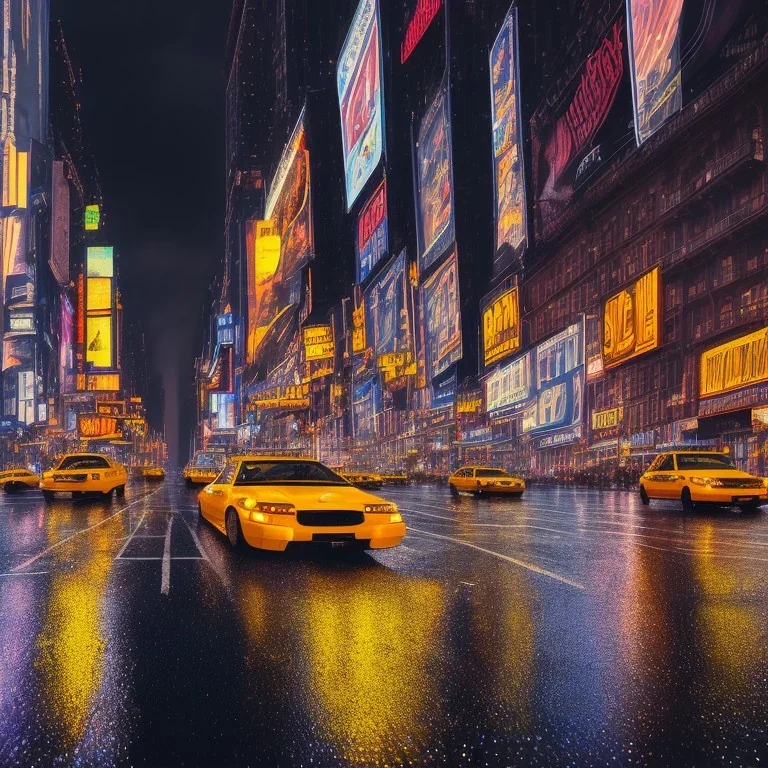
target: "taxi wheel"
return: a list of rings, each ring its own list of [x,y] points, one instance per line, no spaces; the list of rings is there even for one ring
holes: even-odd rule
[[[118,486],[115,490],[115,494],[117,498],[124,498],[125,494],[125,485],[120,485],[122,486]]]
[[[450,492],[451,496],[455,498],[459,498],[459,493],[455,485],[451,484],[449,484]]]
[[[115,489],[112,489],[108,491],[101,494],[103,499],[106,500],[111,500],[113,496],[113,491],[114,493]]]
[[[14,493],[18,490],[17,486],[13,483],[6,483],[3,487],[4,492],[8,494],[12,494]]]
[[[54,492],[50,491],[43,491],[43,496],[44,500],[46,503],[50,503],[54,501],[55,496]]]
[[[648,506],[650,503],[650,499],[644,486],[640,485],[640,498],[641,502],[644,506]]]
[[[242,549],[244,545],[244,540],[241,526],[238,514],[233,508],[229,508],[226,513],[225,524],[228,539],[233,549]]]
[[[689,488],[684,488],[681,494],[681,500],[682,506],[684,511],[688,512],[692,512],[695,510],[695,506],[692,500],[691,494]]]
[[[757,514],[760,506],[759,502],[755,501],[741,505],[739,510],[744,514]]]

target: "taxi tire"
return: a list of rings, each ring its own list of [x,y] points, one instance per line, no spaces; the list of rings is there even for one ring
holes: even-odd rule
[[[117,498],[124,498],[125,496],[125,485],[120,485],[122,486],[118,486],[115,490],[115,494]]]
[[[644,486],[640,485],[640,499],[643,506],[649,506],[650,502],[650,499]]]
[[[758,501],[748,503],[739,505],[740,510],[742,514],[758,514],[760,506],[760,501]]]
[[[15,483],[6,483],[3,487],[4,492],[8,494],[12,494],[16,493],[19,489]]]
[[[457,498],[459,497],[459,492],[455,485],[451,484],[449,484],[450,493],[452,497]]]
[[[682,490],[681,497],[681,502],[684,512],[691,512],[695,511],[695,505],[692,500],[690,491],[687,487]]]
[[[43,498],[45,503],[51,503],[54,501],[55,497],[55,493],[51,491],[45,491],[45,490],[41,493],[43,494]]]
[[[238,512],[230,506],[225,513],[225,525],[228,540],[232,548],[236,550],[243,550],[245,546],[245,541],[243,535]]]

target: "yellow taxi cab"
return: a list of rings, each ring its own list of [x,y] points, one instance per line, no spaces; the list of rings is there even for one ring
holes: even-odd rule
[[[198,451],[186,466],[183,471],[183,477],[188,486],[199,485],[206,485],[214,481],[220,474],[226,462],[226,458],[224,453],[209,451]]]
[[[351,484],[359,488],[368,489],[380,489],[383,484],[383,479],[381,475],[375,473],[362,471],[345,471],[340,473],[341,477]]]
[[[81,453],[65,455],[53,469],[43,473],[40,484],[45,501],[52,501],[57,492],[67,492],[77,496],[91,493],[97,493],[109,498],[113,492],[120,498],[124,496],[127,479],[127,471],[124,467],[107,456],[96,454]]]
[[[685,510],[690,511],[697,504],[738,505],[743,511],[756,511],[759,505],[768,502],[768,491],[762,479],[737,469],[729,455],[723,452],[709,451],[691,451],[679,450],[659,454],[640,478],[640,497],[643,504],[648,505],[651,499],[675,499],[681,502]]]
[[[483,466],[466,466],[459,469],[450,476],[448,481],[451,494],[456,497],[461,492],[468,492],[478,495],[504,495],[516,497],[521,497],[526,488],[525,482],[522,478],[512,475],[503,469]]]
[[[165,470],[161,467],[156,467],[152,466],[150,467],[142,467],[140,473],[142,478],[146,480],[157,481],[161,481],[165,479]]]
[[[215,482],[205,487],[198,495],[200,515],[227,536],[231,545],[237,548],[244,543],[256,548],[283,552],[290,543],[329,544],[334,547],[355,546],[366,549],[382,549],[397,546],[406,534],[406,527],[396,505],[355,487],[318,461],[293,457],[252,456],[230,461]]]
[[[39,476],[24,468],[15,468],[0,472],[0,486],[4,492],[11,494],[26,489],[35,489],[39,487],[40,480]]]

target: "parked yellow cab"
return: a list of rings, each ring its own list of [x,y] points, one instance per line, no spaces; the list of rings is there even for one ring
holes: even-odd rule
[[[226,460],[225,454],[221,452],[207,451],[198,451],[186,466],[183,471],[183,476],[188,486],[199,485],[206,485],[214,481],[219,475],[224,467]]]
[[[464,466],[449,477],[449,487],[452,495],[456,496],[461,492],[468,492],[478,495],[504,495],[516,497],[521,497],[526,488],[525,481],[521,478],[513,475],[503,469],[481,466]]]
[[[363,471],[344,471],[339,475],[344,479],[351,484],[359,488],[368,489],[380,489],[383,484],[383,479],[381,475],[375,473]]]
[[[157,481],[161,481],[165,479],[165,470],[161,467],[141,467],[141,477],[146,480]]]
[[[289,543],[300,542],[377,549],[393,547],[399,544],[406,534],[406,527],[396,505],[355,487],[318,461],[291,457],[252,456],[230,461],[216,482],[205,487],[198,495],[200,515],[227,536],[233,548],[244,542],[255,548],[279,551],[284,551]]]
[[[127,471],[123,466],[103,454],[66,454],[53,469],[43,473],[40,484],[45,500],[52,501],[57,492],[69,492],[76,496],[88,493],[99,493],[108,498],[113,492],[119,497],[124,497],[127,478]]]
[[[40,480],[39,476],[24,468],[15,468],[0,472],[0,486],[5,493],[13,493],[27,489],[35,489],[39,487]]]
[[[670,451],[658,455],[640,479],[640,496],[643,504],[648,505],[651,499],[678,499],[686,510],[692,510],[696,504],[737,505],[745,511],[756,511],[759,506],[768,500],[768,489],[762,479],[737,469],[727,453],[711,451]]]

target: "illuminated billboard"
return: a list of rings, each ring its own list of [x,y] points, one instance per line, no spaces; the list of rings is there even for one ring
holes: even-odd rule
[[[339,57],[337,69],[337,90],[341,116],[342,141],[345,171],[347,210],[351,208],[366,183],[381,160],[384,140],[381,52],[381,42],[378,0],[360,0]]]
[[[416,0],[416,5],[406,27],[400,50],[400,60],[403,64],[415,49],[441,8],[443,0]]]
[[[496,232],[493,274],[499,277],[511,264],[511,251],[519,248],[527,239],[527,227],[522,137],[522,123],[520,102],[517,7],[511,7],[490,53],[493,158],[495,183],[494,188],[495,200]]]
[[[88,278],[87,283],[87,312],[99,310],[112,310],[112,279],[108,278]]]
[[[562,444],[580,439],[583,420],[585,376],[584,355],[584,326],[582,320],[540,344],[533,349],[532,380],[535,391],[533,400],[522,412],[522,431],[534,435],[566,429],[567,440],[560,440],[555,444]],[[537,444],[537,447],[551,447],[547,444]]]
[[[276,282],[278,268],[280,264],[280,251],[281,239],[275,222],[271,220],[249,220],[247,224],[247,237],[248,323],[247,356],[249,362],[253,362],[265,334],[277,316],[279,309],[279,292]]]
[[[636,139],[638,146],[646,140],[667,120],[682,109],[682,91],[680,41],[680,31],[684,0],[627,0],[629,59],[631,67]]]
[[[276,233],[280,238],[280,259],[276,270],[275,281],[280,288],[278,301],[281,307],[290,304],[296,304],[300,301],[301,283],[299,271],[313,256],[313,236],[311,202],[310,158],[307,142],[304,111],[302,111],[296,126],[284,150],[270,187],[266,203],[265,219],[274,221]]]
[[[376,415],[381,407],[381,390],[375,378],[371,378],[363,382],[356,383],[353,389],[352,403],[353,423],[353,431],[355,440],[375,439],[376,435]]]
[[[602,359],[606,369],[658,348],[660,342],[661,294],[661,267],[656,267],[620,292],[610,297],[604,304],[603,319]]]
[[[507,410],[511,412],[519,409],[528,403],[533,395],[534,389],[532,381],[532,353],[526,353],[497,369],[485,379],[484,384],[487,411],[491,413],[497,411]]]
[[[29,227],[27,213],[16,213],[2,218],[0,228],[2,235],[2,262],[3,294],[5,305],[9,307],[17,304],[33,305],[35,301],[35,270],[34,261],[27,258],[28,246],[27,242]]]
[[[702,353],[700,360],[700,397],[709,397],[768,381],[768,327],[725,343]]]
[[[367,347],[366,316],[365,299],[361,298],[360,304],[354,308],[352,315],[352,350],[353,354],[363,353]]]
[[[77,419],[77,424],[78,434],[81,439],[114,439],[121,438],[123,435],[119,420],[113,417],[94,414],[78,414]]]
[[[306,361],[324,360],[335,357],[335,347],[333,331],[331,325],[320,325],[306,327],[302,329],[302,335],[305,358]]]
[[[426,350],[427,378],[431,380],[461,358],[462,350],[461,316],[457,257],[455,250],[421,286],[421,299],[424,315],[424,334]]]
[[[446,252],[455,239],[453,187],[452,148],[450,121],[450,102],[447,81],[440,86],[435,98],[423,118],[419,128],[415,154],[416,168],[416,211],[419,264],[420,271],[424,272]]]
[[[100,206],[96,204],[85,205],[84,224],[85,231],[97,231],[99,228],[101,220],[101,215]]]
[[[289,385],[266,386],[255,392],[249,400],[256,405],[259,410],[301,410],[310,407],[309,388],[307,384],[295,384]]]
[[[628,66],[626,62],[625,22],[623,13],[618,13],[602,34],[569,83],[561,93],[547,97],[531,119],[534,207],[537,238],[548,239],[557,231],[576,191],[584,187],[606,163],[622,149],[632,143],[629,127],[632,112]],[[581,45],[574,47],[572,57],[580,55]]]
[[[486,302],[483,311],[482,323],[483,365],[489,366],[505,358],[519,350],[521,346],[521,336],[519,302],[519,291],[517,287],[507,290]]]
[[[91,364],[96,368],[113,368],[112,315],[87,317],[86,324],[86,362]]]
[[[358,217],[356,239],[357,277],[358,283],[362,283],[368,276],[380,260],[388,251],[387,183],[385,179],[379,186],[368,201]]]
[[[74,320],[74,309],[66,293],[61,293],[61,316],[60,320],[59,375],[61,391],[65,393],[72,393],[75,387],[74,374],[74,343],[75,339]]]
[[[87,276],[90,277],[114,278],[114,249],[110,246],[101,246],[97,247],[87,247]]]

